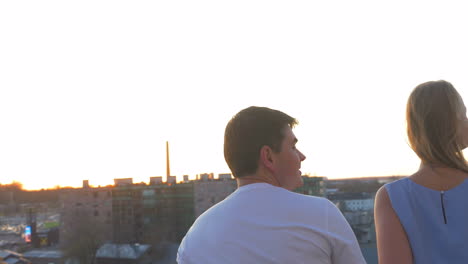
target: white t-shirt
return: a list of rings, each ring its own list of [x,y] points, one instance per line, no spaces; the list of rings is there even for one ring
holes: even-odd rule
[[[233,263],[237,264],[260,263],[273,263],[290,264],[294,263],[333,264],[356,264],[365,263],[354,233],[340,211],[327,199],[299,194],[264,183],[256,183],[241,187],[225,199],[205,212],[197,219],[184,238],[178,250],[177,260],[179,264],[208,264]]]

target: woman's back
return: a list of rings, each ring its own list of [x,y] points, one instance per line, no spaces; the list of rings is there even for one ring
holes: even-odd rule
[[[460,184],[445,191],[440,191],[429,188],[415,182],[409,178],[406,178],[390,183],[385,186],[393,208],[399,219],[401,224],[406,232],[413,256],[414,264],[425,263],[448,263],[452,264],[463,263],[468,263],[468,179],[462,180]]]
[[[411,264],[468,263],[468,204],[468,165],[463,153],[464,149],[468,147],[468,125],[467,110],[462,98],[452,84],[443,80],[422,83],[412,90],[407,102],[406,113],[406,127],[409,145],[422,162],[419,171],[407,178],[386,185],[377,192],[375,200],[375,220],[377,243],[379,258],[379,264]]]

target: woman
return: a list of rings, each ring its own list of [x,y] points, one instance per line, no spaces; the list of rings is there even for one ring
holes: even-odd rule
[[[466,116],[466,108],[460,95],[452,85],[445,81],[431,81],[419,85],[412,92],[408,100],[406,113],[408,138],[411,147],[421,160],[421,164],[419,170],[410,176],[383,186],[377,193],[375,203],[375,219],[379,264],[401,264],[412,263],[417,264],[446,263],[451,264],[468,263],[468,166],[462,151],[468,144],[468,120]]]

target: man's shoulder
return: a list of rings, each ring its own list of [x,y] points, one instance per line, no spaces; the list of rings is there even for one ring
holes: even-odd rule
[[[199,225],[206,222],[210,222],[214,220],[218,221],[222,219],[228,219],[233,216],[231,215],[237,213],[233,209],[233,204],[238,203],[239,198],[231,194],[223,200],[215,204],[207,209],[202,213],[198,216],[194,223],[195,224]]]
[[[290,199],[295,201],[296,202],[301,202],[306,203],[312,205],[326,205],[332,202],[329,201],[329,200],[324,197],[315,196],[303,194],[291,191],[287,191],[287,194],[285,195],[289,196]]]

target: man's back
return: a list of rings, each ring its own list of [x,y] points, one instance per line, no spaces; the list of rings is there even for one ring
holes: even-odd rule
[[[182,242],[178,254],[178,263],[182,264],[203,263],[207,264],[214,263],[349,263],[365,263],[353,232],[344,218],[337,208],[326,199],[298,194],[266,183],[248,184],[240,188],[223,201],[211,208],[199,217]]]

